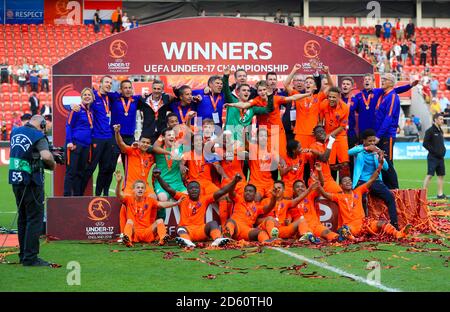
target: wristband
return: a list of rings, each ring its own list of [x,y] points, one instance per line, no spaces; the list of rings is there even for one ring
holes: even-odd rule
[[[327,145],[327,149],[332,149],[332,147],[335,141],[335,138],[331,136],[330,135],[329,140]]]

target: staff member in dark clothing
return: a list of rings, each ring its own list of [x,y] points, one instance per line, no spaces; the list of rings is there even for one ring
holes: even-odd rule
[[[49,266],[51,263],[38,258],[39,250],[39,237],[43,228],[44,204],[44,168],[54,171],[55,165],[55,161],[49,149],[49,145],[44,133],[46,126],[45,117],[35,114],[27,124],[12,131],[10,145],[9,185],[11,183],[14,192],[18,209],[18,236],[20,249],[19,256],[20,262],[25,266]]]
[[[112,76],[103,76],[100,81],[99,91],[94,90],[94,100],[89,109],[93,117],[92,142],[92,158],[85,172],[83,184],[83,190],[85,190],[90,179],[98,165],[99,169],[96,182],[95,192],[95,196],[108,195],[113,173],[115,168],[112,168],[112,158],[115,142],[112,130],[110,125],[111,121],[111,114],[110,101],[108,95],[110,93],[112,84]]]
[[[433,66],[438,64],[437,59],[437,49],[439,45],[439,44],[434,41],[433,41],[431,45],[431,65]]]
[[[437,178],[438,190],[437,199],[447,199],[447,197],[443,191],[445,171],[445,163],[444,159],[446,152],[446,148],[445,148],[443,131],[441,127],[444,123],[444,118],[442,114],[438,113],[433,115],[433,124],[425,133],[423,145],[428,151],[427,161],[428,169],[427,174],[424,181],[423,188],[427,189],[430,181],[436,172]]]
[[[64,180],[64,196],[82,196],[84,193],[84,179],[88,165],[90,150],[90,146],[92,141],[93,117],[90,107],[93,101],[94,97],[93,91],[89,88],[84,88],[81,93],[81,107],[78,112],[72,111],[70,113],[66,125],[66,137],[67,157],[66,170]]]
[[[152,93],[146,97],[145,97],[144,101],[140,101],[137,108],[143,112],[143,121],[142,136],[146,137],[151,139],[151,144],[154,144],[160,135],[162,130],[166,127],[166,116],[170,111],[170,104],[172,100],[168,94],[164,93],[164,83],[159,80],[154,80],[152,87]]]

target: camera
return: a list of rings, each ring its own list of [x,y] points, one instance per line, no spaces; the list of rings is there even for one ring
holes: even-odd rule
[[[65,151],[64,147],[58,147],[51,145],[50,144],[49,149],[52,154],[54,159],[57,164],[64,165],[65,163],[65,159],[64,157]]]

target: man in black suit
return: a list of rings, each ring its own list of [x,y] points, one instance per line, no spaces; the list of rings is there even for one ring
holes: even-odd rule
[[[35,92],[33,92],[30,97],[29,99],[30,105],[30,109],[32,113],[33,116],[38,114],[39,103],[39,99],[37,97]]]
[[[161,132],[166,126],[166,116],[170,109],[169,103],[174,99],[169,95],[164,92],[164,83],[159,80],[154,80],[152,87],[152,93],[144,98],[144,101],[139,103],[138,107],[143,113],[143,124],[142,135],[151,139],[151,144],[153,144],[158,138]]]

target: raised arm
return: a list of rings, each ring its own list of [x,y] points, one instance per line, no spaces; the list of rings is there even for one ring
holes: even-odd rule
[[[295,101],[309,96],[312,94],[306,93],[302,94],[295,94],[291,96],[285,97],[285,101]]]
[[[383,167],[384,163],[384,156],[382,155],[381,154],[378,160],[379,163],[377,168],[374,172],[370,178],[366,183],[366,187],[369,188],[377,179]]]
[[[325,198],[329,200],[333,201],[333,197],[331,193],[326,192],[320,184],[319,187],[317,189],[319,193],[320,194]]]
[[[124,196],[124,194],[122,190],[122,183],[123,177],[120,170],[118,170],[114,173],[117,184],[116,182],[116,186],[115,191],[116,197],[120,200],[122,200]]]
[[[276,192],[274,188],[271,192],[272,196],[271,195],[270,202],[268,204],[263,207],[264,214],[266,214],[270,212],[275,206],[276,202]]]
[[[282,177],[288,173],[294,167],[287,165],[285,160],[281,156],[280,161],[280,173],[281,177]]]
[[[290,73],[286,78],[283,83],[287,94],[291,94],[293,92],[293,88],[290,85],[294,76],[299,69],[301,69],[301,65],[299,64],[295,64],[292,69]]]
[[[221,179],[229,179],[228,175],[225,172],[223,168],[220,164],[221,163],[216,162],[212,163],[212,164],[216,170],[218,174],[223,178]]]
[[[121,152],[124,153],[126,152],[126,149],[128,146],[123,140],[120,134],[120,128],[121,128],[120,124],[117,124],[113,126],[115,134],[115,138],[117,143],[119,147]]]
[[[232,181],[219,190],[214,193],[213,196],[215,201],[216,201],[226,194],[228,193],[232,194],[234,191],[235,187],[238,182],[242,180],[242,177],[239,175],[241,174],[236,174]]]
[[[153,171],[153,176],[158,182],[165,191],[172,197],[174,197],[176,193],[176,191],[169,186],[162,178],[160,175],[161,173],[160,169],[156,168]]]
[[[317,182],[312,183],[306,190],[297,197],[292,200],[292,206],[294,207],[296,206],[314,190],[318,188],[319,186],[319,182],[315,181]]]
[[[328,66],[324,66],[323,69],[324,73],[325,72],[328,83],[328,87],[331,88],[329,87],[333,87],[335,86],[333,80],[331,76],[330,71]]]
[[[225,67],[222,79],[223,85],[223,92],[225,97],[225,101],[228,103],[231,103],[235,101],[235,99],[233,95],[232,94],[229,84],[229,77],[231,73],[231,72],[228,66],[226,67]]]

